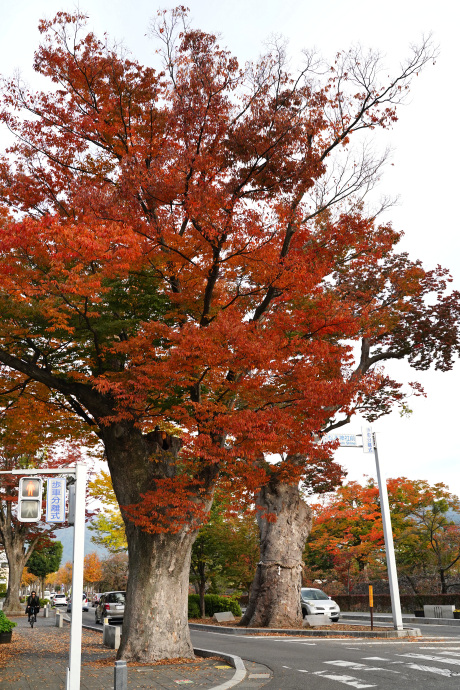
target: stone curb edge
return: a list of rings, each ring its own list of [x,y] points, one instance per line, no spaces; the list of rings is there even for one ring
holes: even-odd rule
[[[240,657],[218,651],[216,651],[194,648],[195,654],[202,657],[219,656],[229,663],[235,670],[233,678],[226,682],[210,689],[211,690],[226,690],[233,687],[241,682],[246,676],[247,671],[243,661]]]
[[[197,648],[193,648],[196,655],[204,658],[212,656],[219,656],[232,666],[235,670],[233,677],[228,681],[217,686],[213,686],[210,690],[228,690],[241,682],[246,677],[247,671],[243,661],[240,657],[218,651]],[[83,623],[82,628],[99,632],[102,634],[102,628],[97,628]],[[70,624],[70,618],[64,615],[64,621]]]
[[[195,623],[189,625],[190,629],[218,633],[227,634],[248,635],[260,633],[266,633],[296,635],[311,637],[352,637],[397,639],[407,637],[417,637],[421,636],[421,631],[417,628],[387,631],[340,631],[293,629],[285,629],[249,628],[235,628],[224,626],[215,626]]]

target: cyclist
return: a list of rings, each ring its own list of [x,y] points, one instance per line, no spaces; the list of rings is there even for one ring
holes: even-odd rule
[[[40,604],[39,597],[37,596],[35,591],[32,591],[27,600],[26,612],[28,615],[28,620],[30,623],[30,618],[33,613],[36,617],[38,612],[40,608]]]

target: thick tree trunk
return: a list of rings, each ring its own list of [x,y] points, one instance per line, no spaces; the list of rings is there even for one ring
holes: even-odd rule
[[[121,643],[117,658],[141,662],[179,657],[193,658],[193,648],[190,640],[188,624],[188,600],[191,548],[196,534],[185,528],[176,533],[149,534],[131,526],[127,528],[130,578],[129,576]]]
[[[4,613],[8,615],[19,615],[24,614],[25,608],[19,601],[20,583],[23,569],[26,563],[27,557],[24,551],[24,543],[7,543],[6,540],[4,545],[9,567],[9,575],[7,592],[3,607]]]
[[[190,639],[188,624],[188,600],[191,548],[196,536],[196,531],[186,519],[180,530],[175,532],[148,533],[149,524],[137,526],[128,516],[124,507],[142,502],[142,494],[155,490],[157,479],[175,476],[177,454],[180,448],[180,440],[169,436],[165,439],[159,431],[144,436],[138,430],[125,426],[115,425],[104,429],[102,433],[113,484],[125,524],[129,558],[129,574],[121,644],[118,654],[118,658],[130,661],[148,662],[175,657],[193,658],[193,649]],[[210,509],[211,499],[204,507]]]
[[[300,627],[302,619],[300,597],[302,558],[305,543],[311,529],[311,510],[302,499],[297,485],[284,484],[274,479],[259,492],[257,499],[258,520],[260,531],[260,559],[250,594],[248,607],[240,624],[252,627],[274,627],[286,626]],[[270,521],[260,516],[262,512],[276,515],[276,521]]]

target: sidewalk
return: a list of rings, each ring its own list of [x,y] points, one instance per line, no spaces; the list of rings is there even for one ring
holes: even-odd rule
[[[13,642],[0,645],[0,690],[64,690],[68,662],[70,627],[56,628],[54,618],[40,617],[32,630],[25,617],[13,619],[18,624],[13,633]],[[128,665],[128,690],[142,689],[149,690],[169,690],[183,686],[208,690],[216,689],[223,684],[230,689],[235,670],[229,664],[217,659],[207,658],[181,664],[173,664],[154,666]],[[102,646],[102,635],[98,632],[84,629],[82,636],[82,659],[81,690],[92,690],[113,689],[115,652]],[[250,677],[268,673],[267,669],[251,662],[244,662],[247,670],[245,679],[233,686],[239,690],[257,690],[271,679]]]

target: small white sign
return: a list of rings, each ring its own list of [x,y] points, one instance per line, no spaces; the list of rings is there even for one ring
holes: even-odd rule
[[[363,453],[374,453],[374,443],[372,430],[372,426],[362,427]]]
[[[322,442],[331,442],[336,440],[340,440],[339,441],[341,447],[356,447],[357,445],[356,435],[351,433],[345,434],[340,434],[332,432],[327,434],[322,437]]]
[[[47,522],[57,523],[66,521],[65,511],[66,503],[66,478],[49,478],[47,481],[46,517]]]

